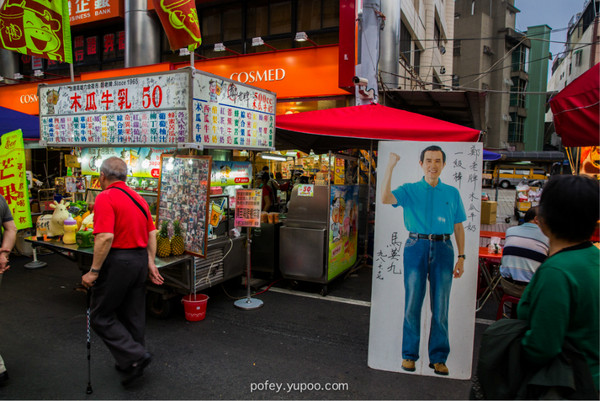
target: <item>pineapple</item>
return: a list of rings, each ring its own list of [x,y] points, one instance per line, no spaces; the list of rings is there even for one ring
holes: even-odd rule
[[[171,240],[171,250],[174,255],[179,255],[183,254],[184,250],[184,240],[182,234],[181,226],[179,220],[174,220],[173,223],[174,234]]]
[[[162,221],[160,229],[157,236],[157,253],[156,253],[158,257],[168,257],[171,253],[171,247],[169,238],[168,234],[168,230],[169,222],[167,221]]]

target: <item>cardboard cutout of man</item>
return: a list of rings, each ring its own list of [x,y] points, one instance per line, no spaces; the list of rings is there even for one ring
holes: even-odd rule
[[[388,165],[383,179],[382,202],[396,207],[402,206],[404,215],[404,223],[409,235],[404,248],[404,268],[405,308],[402,341],[402,370],[415,371],[415,363],[419,358],[421,314],[427,283],[429,281],[430,299],[432,314],[429,341],[429,366],[438,375],[449,375],[446,363],[450,349],[448,335],[448,319],[449,303],[452,278],[460,278],[464,271],[464,254],[465,236],[463,222],[467,219],[459,191],[454,187],[442,183],[439,177],[446,164],[446,155],[439,146],[429,146],[422,151],[419,163],[425,175],[419,182],[402,184],[392,191],[391,180],[393,170],[401,157],[395,153],[390,153]],[[455,263],[453,243],[450,238],[454,232],[459,255]]]

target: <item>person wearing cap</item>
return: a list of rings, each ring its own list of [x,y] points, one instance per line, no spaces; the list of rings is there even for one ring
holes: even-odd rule
[[[450,350],[448,335],[448,319],[449,301],[452,278],[460,278],[463,274],[465,257],[464,253],[465,237],[463,223],[466,219],[466,215],[459,191],[455,188],[442,182],[439,178],[446,163],[446,155],[439,146],[430,146],[421,151],[419,163],[424,173],[424,177],[420,181],[401,185],[391,191],[391,179],[393,170],[400,159],[397,154],[391,152],[383,180],[382,203],[403,208],[405,228],[410,232],[404,247],[404,272],[405,304],[402,341],[402,370],[415,371],[415,363],[419,358],[421,313],[428,281],[429,285],[432,313],[429,342],[429,366],[438,375],[449,375],[446,363]],[[454,233],[459,255],[455,258],[451,237]]]

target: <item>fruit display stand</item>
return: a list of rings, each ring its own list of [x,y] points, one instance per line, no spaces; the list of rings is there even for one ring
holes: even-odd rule
[[[93,256],[93,247],[89,247],[83,248],[76,244],[64,244],[60,238],[49,238],[46,240],[38,240],[36,236],[25,238],[25,242],[31,243],[32,247],[41,247],[51,251],[72,261],[76,262],[79,269],[82,273],[88,272],[91,267]],[[163,274],[163,271],[174,266],[178,266],[192,263],[192,258],[189,254],[164,258],[155,258],[156,265],[165,279],[165,282],[168,283],[170,279],[167,275]],[[176,278],[173,277],[174,285],[178,285]]]
[[[162,163],[169,159],[162,157],[168,152],[170,160],[187,157],[186,163],[195,163],[204,149],[215,149],[257,151],[274,149],[276,94],[227,78],[221,77],[191,68],[104,79],[94,79],[47,85],[42,83],[38,88],[40,127],[40,145],[50,147],[69,147],[79,150],[83,176],[88,168],[97,174],[102,161],[111,156],[118,156],[127,163],[130,173],[127,183],[130,187],[147,192],[156,192],[156,224],[159,229],[162,219],[172,222],[179,219],[185,238],[185,255],[180,256],[177,262],[167,263],[161,267],[161,273],[165,279],[165,285],[160,287],[148,286],[153,313],[168,314],[168,300],[178,294],[189,294],[242,274],[245,264],[244,235],[232,236],[228,233],[208,241],[208,207],[209,189],[199,196],[197,181],[179,185],[188,178],[182,174],[163,179],[166,173]],[[58,251],[83,253],[82,257],[90,257],[91,249],[81,250],[64,249]],[[86,200],[95,196],[93,181],[87,187]],[[177,201],[161,199],[161,192],[170,192]],[[151,176],[140,176],[139,171],[142,167]],[[154,165],[156,153],[160,154],[160,164]],[[158,180],[158,185],[151,185],[150,177]],[[210,167],[206,186],[210,185]],[[228,167],[224,165],[223,172],[229,173]],[[205,207],[196,208],[205,202]],[[132,182],[135,177],[139,185]]]

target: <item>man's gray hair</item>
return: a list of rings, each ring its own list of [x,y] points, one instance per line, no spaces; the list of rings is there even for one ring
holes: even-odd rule
[[[127,164],[121,159],[117,157],[111,157],[104,160],[101,165],[100,172],[103,173],[108,180],[112,181],[116,180],[121,181],[126,181],[127,175]]]

